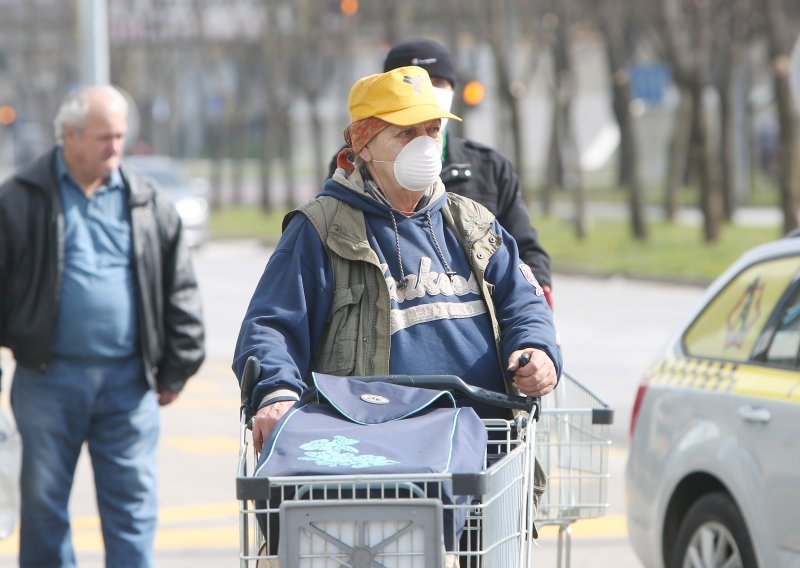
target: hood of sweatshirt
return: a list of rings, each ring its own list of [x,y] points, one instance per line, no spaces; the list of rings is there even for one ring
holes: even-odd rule
[[[391,214],[389,205],[373,197],[368,190],[366,184],[371,182],[364,179],[358,168],[346,176],[344,169],[338,169],[332,178],[326,181],[321,195],[334,197],[362,210],[365,214],[382,216],[388,218]],[[443,206],[446,195],[446,190],[444,185],[438,177],[427,199],[424,196],[421,201],[424,205],[410,217],[415,217],[428,212],[438,211]],[[397,215],[403,215],[396,211]]]

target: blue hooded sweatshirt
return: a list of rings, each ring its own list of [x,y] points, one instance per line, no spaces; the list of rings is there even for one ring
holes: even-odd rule
[[[381,262],[391,302],[391,343],[389,365],[391,374],[454,374],[473,385],[505,393],[504,372],[498,360],[490,318],[466,255],[453,231],[446,225],[440,212],[447,198],[442,184],[438,182],[427,204],[408,218],[364,192],[339,175],[326,182],[323,194],[343,201],[364,212],[368,240]],[[284,388],[302,394],[314,354],[325,329],[332,303],[334,285],[332,268],[319,234],[304,215],[293,216],[270,259],[251,300],[241,328],[234,355],[234,371],[241,378],[246,359],[253,354],[261,361],[261,375],[250,399],[256,408],[264,396]],[[550,310],[529,268],[519,258],[516,242],[495,220],[493,230],[502,237],[502,245],[490,260],[485,273],[486,281],[494,285],[493,298],[500,327],[504,363],[512,351],[533,346],[547,352],[560,375],[562,363]],[[474,405],[481,417],[507,416],[504,410]],[[405,278],[406,286],[397,286]]]

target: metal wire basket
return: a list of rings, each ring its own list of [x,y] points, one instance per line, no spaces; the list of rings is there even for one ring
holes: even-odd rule
[[[239,500],[240,546],[240,566],[280,567],[278,548],[292,552],[288,564],[311,568],[379,565],[388,567],[405,568],[459,565],[478,568],[527,566],[530,557],[529,498],[532,448],[525,438],[534,431],[534,422],[520,429],[514,421],[486,420],[485,425],[493,435],[487,450],[487,468],[479,474],[426,474],[346,475],[269,478],[252,477],[254,455],[250,449],[249,430],[242,424],[242,445],[237,475],[237,496]],[[442,542],[448,539],[446,532],[456,530],[447,521],[458,516],[460,509],[466,516],[459,550],[445,554]],[[445,503],[435,497],[443,495],[442,484],[452,484],[456,494],[474,494],[479,498],[468,504]]]
[[[535,420],[539,407],[534,399],[485,391],[465,384],[458,377],[451,377],[463,391],[495,405],[520,410],[513,420],[483,419],[488,438],[484,468],[475,472],[362,474],[267,477],[254,475],[258,456],[253,447],[248,408],[249,389],[243,388],[240,422],[240,448],[236,479],[240,535],[239,563],[241,567],[354,568],[451,568],[455,566],[474,568],[523,568],[530,565],[533,543],[533,484]],[[416,377],[406,377],[418,384],[431,379],[434,385],[448,376]],[[377,377],[399,381],[403,376]]]
[[[543,397],[540,417],[536,432],[535,453],[548,478],[547,488],[540,502],[536,520],[536,526],[555,525],[559,527],[558,546],[558,566],[569,566],[571,541],[570,524],[578,520],[603,516],[608,508],[607,486],[609,477],[608,468],[608,456],[611,443],[608,430],[613,422],[613,409],[577,379],[565,373],[553,393]]]

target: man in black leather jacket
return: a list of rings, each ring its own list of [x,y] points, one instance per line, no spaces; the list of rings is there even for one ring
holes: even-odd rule
[[[522,199],[518,176],[507,158],[491,148],[478,142],[453,136],[443,128],[445,134],[442,171],[440,176],[447,190],[470,198],[480,203],[492,212],[501,224],[517,240],[521,259],[532,268],[536,278],[544,290],[547,301],[552,306],[552,276],[549,256],[540,243],[536,229],[531,224],[530,216]],[[442,44],[426,39],[415,39],[398,43],[389,51],[384,61],[384,72],[408,65],[416,65],[426,69],[436,90],[450,99],[445,104],[449,106],[456,80],[456,72],[450,53]],[[329,178],[336,169],[336,156],[329,165]]]
[[[11,390],[12,407],[23,444],[19,566],[75,566],[67,506],[78,455],[85,441],[91,453],[108,566],[151,566],[157,513],[156,454],[159,426],[158,406],[171,403],[204,360],[204,333],[199,292],[177,212],[166,193],[120,166],[127,123],[127,101],[118,90],[111,87],[89,87],[66,99],[54,123],[59,145],[0,185],[0,345],[9,347],[17,364]]]

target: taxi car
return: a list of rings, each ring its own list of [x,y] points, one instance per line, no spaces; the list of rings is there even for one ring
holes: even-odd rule
[[[626,469],[626,494],[629,540],[645,567],[690,568],[722,567],[735,568],[800,566],[800,237],[780,239],[748,251],[708,287],[698,307],[670,341],[662,355],[646,373],[636,395],[632,413],[630,454]]]

